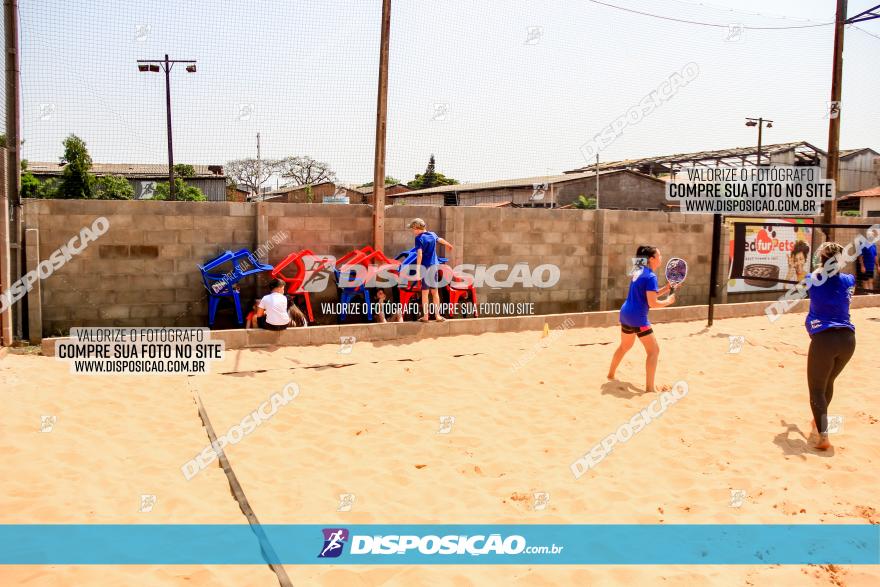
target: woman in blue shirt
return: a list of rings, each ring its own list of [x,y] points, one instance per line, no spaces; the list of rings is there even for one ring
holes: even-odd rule
[[[669,283],[659,289],[656,272],[662,261],[660,250],[652,246],[643,245],[638,247],[635,257],[646,260],[643,266],[633,272],[628,295],[620,311],[621,341],[613,356],[609,370],[608,379],[614,379],[617,368],[624,356],[632,347],[637,336],[647,351],[646,366],[646,392],[654,392],[654,381],[660,349],[648,318],[649,309],[668,306],[675,302],[675,296],[673,292],[664,300],[659,300],[658,297],[670,291]]]
[[[850,319],[850,303],[856,283],[855,276],[837,272],[843,248],[838,243],[826,242],[819,247],[818,253],[822,267],[811,275],[809,289],[810,307],[805,323],[807,331],[811,339],[808,355],[807,374],[814,428],[820,435],[815,447],[820,450],[826,450],[831,447],[828,437],[827,411],[833,395],[834,382],[854,353],[856,344],[854,326]]]

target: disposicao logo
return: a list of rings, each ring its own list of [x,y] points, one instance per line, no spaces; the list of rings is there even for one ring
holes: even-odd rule
[[[342,554],[344,545],[349,540],[349,531],[344,528],[326,528],[322,530],[324,538],[323,547],[317,558],[337,558]]]

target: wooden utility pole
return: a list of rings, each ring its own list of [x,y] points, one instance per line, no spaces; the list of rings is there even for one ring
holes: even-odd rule
[[[373,189],[374,198],[373,205],[373,249],[381,250],[384,246],[385,192],[385,165],[386,143],[387,109],[388,75],[390,20],[390,0],[383,0],[381,30],[379,73],[378,86]]]
[[[844,32],[847,16],[847,0],[837,0],[833,56],[831,95],[831,104],[829,104],[829,131],[826,178],[835,181],[835,199],[838,188],[839,172],[839,145],[841,106]],[[835,223],[837,212],[837,199],[824,202],[823,219],[824,223],[831,224]],[[826,230],[828,240],[834,240],[834,229]]]
[[[0,287],[1,293],[8,293],[10,286],[21,274],[21,237],[20,158],[20,123],[18,29],[18,0],[4,0],[4,9],[6,93],[6,130],[5,188],[0,195]],[[0,335],[3,345],[10,346],[13,341],[13,312],[8,306],[0,316]],[[17,304],[15,310],[17,329],[20,334],[21,324],[21,305]],[[9,217],[9,201],[13,202],[13,217]]]

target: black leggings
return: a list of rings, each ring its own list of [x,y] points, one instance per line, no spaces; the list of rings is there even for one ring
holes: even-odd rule
[[[831,328],[813,335],[810,343],[808,357],[807,372],[811,409],[818,429],[822,434],[827,433],[827,410],[832,399],[834,382],[852,356],[856,347],[855,333],[849,328]]]

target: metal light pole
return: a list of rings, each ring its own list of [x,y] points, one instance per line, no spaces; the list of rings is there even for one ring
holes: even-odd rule
[[[144,72],[159,72],[161,67],[165,74],[166,104],[167,133],[168,149],[169,196],[170,201],[176,200],[176,187],[174,181],[173,164],[173,151],[171,106],[170,83],[170,71],[175,63],[187,63],[186,70],[189,73],[196,73],[196,60],[171,60],[166,53],[164,60],[137,60],[139,71]]]
[[[760,166],[762,162],[762,130],[765,124],[767,128],[772,128],[773,121],[764,119],[760,117],[758,118],[747,118],[746,126],[752,127],[757,126],[758,130],[757,157],[757,166]]]

